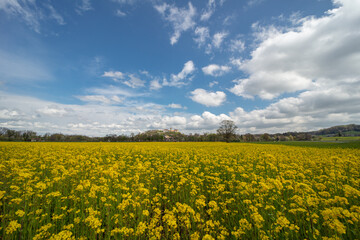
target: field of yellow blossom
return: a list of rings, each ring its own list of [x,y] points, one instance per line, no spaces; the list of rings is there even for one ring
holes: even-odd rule
[[[360,149],[342,148],[313,148],[273,145],[234,143],[229,144],[221,143],[0,143],[0,239],[226,239],[360,239]]]

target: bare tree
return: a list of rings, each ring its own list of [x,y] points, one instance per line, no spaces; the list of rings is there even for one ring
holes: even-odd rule
[[[217,131],[218,134],[221,135],[226,142],[230,142],[235,136],[236,131],[237,127],[233,121],[229,120],[223,120],[220,124],[220,126],[218,130]]]

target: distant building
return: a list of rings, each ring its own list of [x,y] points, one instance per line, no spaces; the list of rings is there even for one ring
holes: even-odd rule
[[[179,132],[179,130],[178,129],[174,129],[170,128],[171,129],[165,129],[162,131],[167,132]]]

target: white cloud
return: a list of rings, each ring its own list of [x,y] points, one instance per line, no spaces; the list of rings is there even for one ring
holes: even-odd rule
[[[178,116],[177,113],[171,114],[166,112],[169,107],[151,103],[131,102],[123,102],[121,106],[102,103],[99,96],[100,102],[92,101],[85,105],[67,104],[62,104],[30,97],[8,94],[0,91],[0,127],[6,127],[18,130],[32,130],[42,134],[48,132],[53,133],[60,132],[66,134],[86,134],[92,136],[104,136],[110,133],[119,134],[129,134],[156,128],[174,128],[174,127],[185,130],[187,122],[186,116]],[[103,96],[108,99],[117,100],[112,96]],[[90,100],[91,96],[84,99]]]
[[[109,133],[122,134],[147,130],[149,125],[154,122],[160,122],[162,118],[165,107],[160,105],[144,103],[125,103],[120,106],[104,104],[100,102],[90,102],[86,105],[64,104],[41,100],[36,98],[9,94],[0,91],[0,110],[0,127],[6,127],[19,130],[33,130],[39,133],[54,132],[61,132],[67,134],[85,134],[93,136],[104,136]],[[113,101],[118,100],[112,96],[105,96]]]
[[[235,15],[234,14],[232,15],[226,16],[223,21],[223,25],[230,25],[232,21],[236,20],[235,19]]]
[[[46,5],[50,12],[50,18],[52,18],[57,21],[59,25],[64,25],[66,24],[63,18],[54,8],[54,7],[49,4],[46,4]]]
[[[127,14],[119,9],[117,9],[116,12],[116,16],[123,17],[127,15]]]
[[[191,79],[191,75],[196,69],[194,64],[193,61],[190,60],[184,64],[184,66],[181,72],[175,75],[176,74],[171,74],[170,82],[165,80],[163,83],[164,86],[171,86],[180,87],[187,84]]]
[[[152,77],[150,73],[149,72],[145,70],[140,70],[142,71],[138,71],[143,75],[144,75],[148,77]]]
[[[212,87],[220,83],[217,81],[213,81],[209,83],[209,87]]]
[[[178,104],[172,103],[168,105],[169,108],[176,109],[186,109],[188,108],[184,107],[180,104]]]
[[[218,32],[213,35],[211,43],[208,43],[205,50],[205,53],[208,54],[212,53],[212,52],[214,48],[220,50],[222,50],[221,46],[225,39],[228,35],[228,33],[226,32]]]
[[[306,131],[343,124],[355,123],[359,123],[360,111],[360,88],[340,87],[323,90],[322,87],[318,87],[312,90],[301,93],[298,97],[283,98],[263,109],[254,110],[249,112],[243,111],[245,110],[239,107],[229,114],[233,120],[241,127],[243,132],[248,131],[251,127],[253,132],[261,133],[262,132],[269,132],[273,133],[291,131]]]
[[[102,95],[86,95],[82,96],[77,96],[77,98],[81,100],[81,101],[93,103],[111,104],[118,104],[122,102],[122,99],[115,95],[110,97],[109,97]]]
[[[251,59],[242,62],[240,68],[250,76],[247,79],[241,80],[232,88],[232,92],[241,96],[245,95],[252,96],[257,95],[265,99],[271,99],[277,97],[283,93],[310,90],[319,84],[325,89],[329,89],[335,86],[343,86],[356,82],[360,83],[360,46],[358,42],[360,35],[359,29],[360,19],[359,11],[360,7],[360,1],[336,0],[337,8],[328,11],[327,14],[321,17],[308,17],[299,20],[297,25],[287,29],[270,26],[267,31],[261,30],[258,37],[259,44],[251,55]]]
[[[243,41],[240,39],[232,39],[230,42],[230,51],[239,53],[244,51],[245,49],[245,45],[244,41]]]
[[[87,92],[92,93],[96,95],[118,95],[126,97],[134,97],[141,96],[141,94],[135,93],[134,92],[129,90],[125,90],[125,89],[110,85],[111,86],[108,86],[101,88],[98,87],[92,88],[87,89]]]
[[[154,7],[164,18],[165,16],[165,12],[170,6],[168,4],[164,3],[161,5],[155,5]]]
[[[241,58],[231,58],[230,61],[231,64],[235,66],[240,70],[241,70],[241,67],[243,62]]]
[[[273,133],[288,131],[307,131],[335,125],[352,123],[359,124],[360,114],[360,89],[354,85],[353,87],[345,87],[328,89],[324,91],[320,85],[316,90],[303,92],[297,97],[292,97],[281,99],[265,108],[249,111],[239,107],[228,114],[216,114],[206,111],[199,115],[192,115],[177,112],[173,114],[165,111],[170,107],[149,103],[129,103],[124,101],[121,106],[101,103],[102,102],[89,102],[85,105],[67,104],[61,104],[30,97],[9,94],[0,91],[0,126],[18,130],[33,130],[39,133],[52,132],[50,133],[61,132],[67,134],[86,134],[92,136],[104,136],[109,133],[124,134],[136,133],[151,129],[176,128],[183,132],[215,132],[222,120],[234,120],[239,129],[239,133],[243,134],[248,132],[255,133],[262,133],[266,132]],[[113,96],[106,95],[106,99]],[[180,106],[170,104],[174,107]]]
[[[214,13],[216,9],[216,0],[209,0],[205,9],[203,10],[201,15],[200,18],[201,21],[208,21],[210,18]],[[221,7],[224,2],[224,0],[222,0],[218,1],[218,3]]]
[[[210,30],[206,27],[196,27],[195,31],[194,32],[197,37],[193,39],[198,45],[199,47],[203,45],[204,45],[208,38],[210,38],[209,31]]]
[[[23,21],[35,31],[40,33],[40,28],[39,17],[34,10],[36,7],[36,3],[33,1],[28,0],[28,1],[7,0],[4,0],[0,1],[0,10],[4,10],[7,14],[15,16],[19,16]]]
[[[63,107],[59,107],[58,105],[52,104],[53,105],[49,105],[43,108],[37,109],[37,111],[38,113],[50,116],[61,117],[68,113],[67,112]]]
[[[248,81],[248,79],[244,79],[240,80],[234,80],[233,82],[237,83],[235,86],[228,90],[238,96],[241,96],[245,98],[253,99],[254,97],[251,95],[246,93],[245,88],[246,85]]]
[[[266,0],[249,0],[247,5],[250,7],[256,5],[258,5],[265,1]]]
[[[217,48],[221,48],[220,47],[224,40],[228,35],[228,33],[226,32],[219,32],[215,34],[214,34],[212,42],[213,47]]]
[[[81,0],[80,3],[81,4],[78,4],[76,8],[76,12],[81,15],[84,12],[89,11],[93,9],[91,3],[91,1],[89,0]]]
[[[202,70],[204,74],[212,76],[217,77],[221,76],[230,71],[232,69],[228,66],[222,66],[214,64],[210,64],[210,65],[203,67]]]
[[[215,0],[209,0],[207,6],[207,8],[203,10],[203,11],[200,18],[202,20],[200,21],[205,21],[209,20],[209,19],[212,15],[214,12],[216,7],[216,3]]]
[[[221,105],[225,102],[226,98],[226,94],[224,92],[220,91],[213,92],[209,92],[203,89],[199,88],[191,92],[191,96],[192,95],[190,98],[195,102],[199,103],[208,107],[216,107]]]
[[[166,125],[182,126],[186,124],[186,119],[185,117],[177,116],[172,116],[174,117],[170,117],[166,118],[165,116],[164,121],[168,124]]]
[[[0,119],[7,120],[12,119],[16,119],[20,117],[20,113],[19,115],[18,111],[14,110],[2,109],[0,109]]]
[[[118,71],[111,71],[107,72],[103,72],[105,73],[101,76],[104,77],[109,77],[113,79],[114,81],[118,82],[120,78],[122,83],[132,88],[137,88],[146,86],[145,85],[145,81],[141,79],[133,74],[129,74],[126,76],[127,75],[123,73]],[[125,80],[123,79],[127,78],[127,80]]]
[[[186,126],[187,120],[185,117],[177,116],[163,116],[161,120],[159,121],[154,122],[150,124],[149,123],[149,128],[154,129],[162,129],[175,128],[179,128],[179,127],[183,129]]]
[[[159,80],[160,79],[153,79],[150,83],[150,90],[157,90],[162,88],[162,86]]]
[[[186,123],[186,118],[184,117],[177,116],[169,117],[167,116],[163,118],[163,122],[167,125],[165,126],[172,126],[172,125],[176,126],[181,125],[185,125]]]
[[[127,4],[131,5],[137,2],[139,0],[111,0],[120,4]]]
[[[111,101],[117,103],[121,103],[122,101],[122,99],[117,96],[112,96],[110,99]]]
[[[182,108],[181,104],[177,104],[173,103],[171,104],[169,104],[168,107],[170,108],[177,109],[181,109]]]
[[[201,116],[199,115],[195,115],[191,116],[186,127],[189,130],[196,130],[200,129],[207,130],[215,131],[218,128],[221,121],[226,120],[231,120],[231,118],[225,114],[216,115],[210,112],[206,111],[204,112],[203,112]]]
[[[196,14],[196,10],[191,3],[190,1],[188,4],[188,8],[179,8],[173,5],[170,5],[166,3],[164,3],[161,5],[156,5],[155,8],[162,16],[163,18],[171,24],[174,30],[174,32],[170,39],[171,46],[172,44],[173,46],[177,42],[180,37],[182,33],[194,27],[195,26],[195,22],[193,18],[194,18]]]
[[[132,74],[130,74],[129,77],[130,79],[126,81],[122,82],[126,85],[132,88],[137,88],[146,86],[145,85],[145,81],[140,79],[141,78],[139,78]]]
[[[299,75],[294,72],[282,72],[260,72],[254,73],[250,79],[246,79],[234,80],[237,84],[230,90],[235,94],[239,96],[246,96],[244,95],[252,96],[254,92],[263,99],[272,99],[280,95],[278,93],[287,92],[295,92],[299,90],[311,88],[314,85],[311,80]]]
[[[124,79],[125,75],[124,73],[117,71],[111,71],[107,72],[103,72],[105,73],[101,76],[104,77],[110,77],[117,80],[118,79]]]
[[[44,20],[52,18],[60,25],[64,25],[65,21],[63,18],[56,10],[52,5],[46,4],[38,5],[35,0],[0,0],[0,10],[3,10],[7,14],[13,17],[19,17],[22,21],[36,32],[40,34],[40,22]]]

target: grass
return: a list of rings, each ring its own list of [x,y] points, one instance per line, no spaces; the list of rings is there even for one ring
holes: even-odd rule
[[[304,147],[323,148],[351,148],[360,149],[360,140],[356,141],[338,142],[333,141],[331,142],[320,141],[322,142],[308,141],[299,141],[279,142],[260,142],[260,144],[267,144],[280,145],[293,146]]]
[[[360,141],[360,137],[358,136],[352,136],[354,137],[350,136],[352,137],[322,137],[321,141],[339,141],[343,142],[354,141]]]

